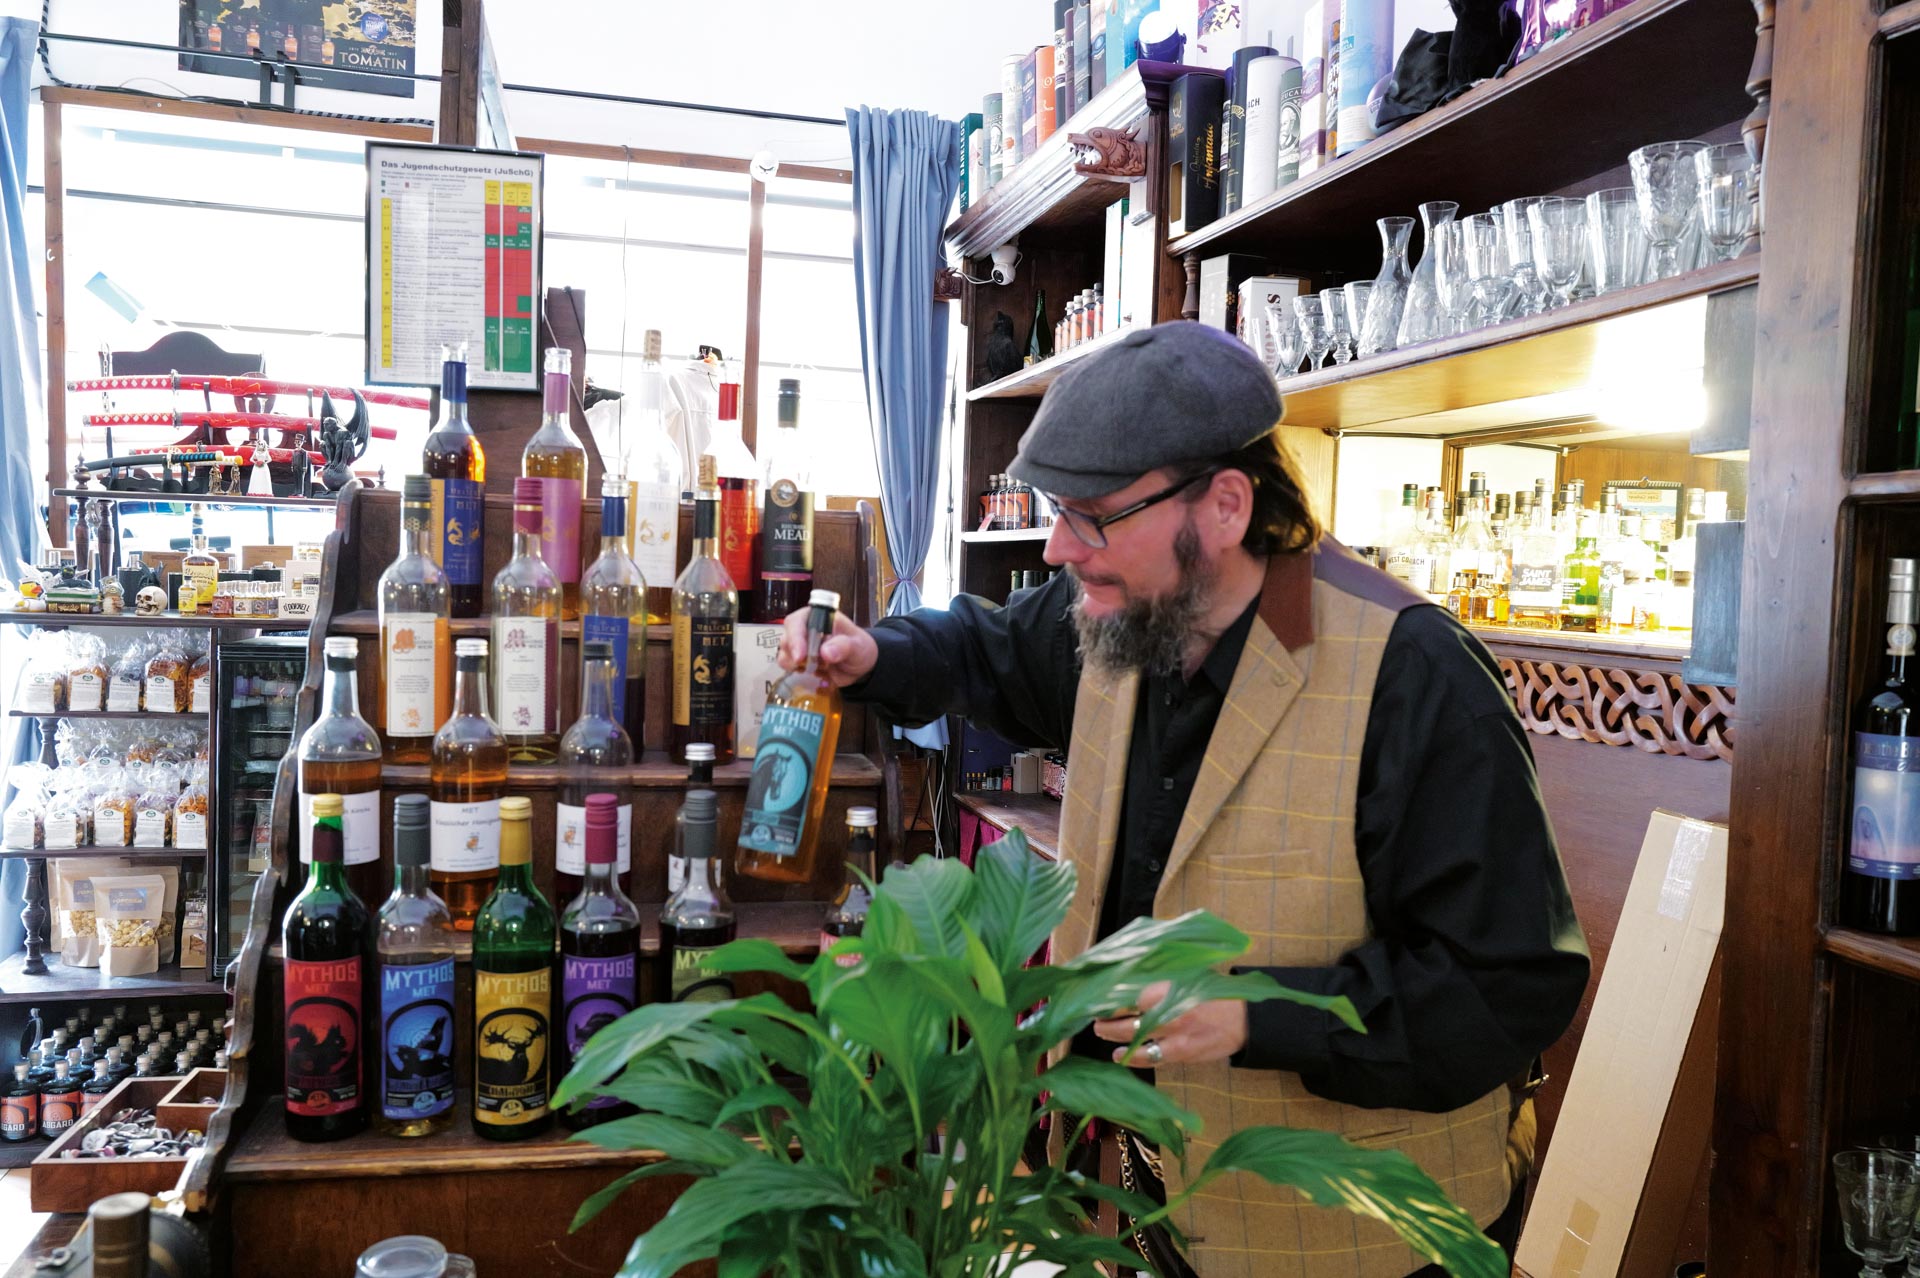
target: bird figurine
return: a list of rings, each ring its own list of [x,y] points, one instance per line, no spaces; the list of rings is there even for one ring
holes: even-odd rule
[[[990,379],[1000,379],[1021,370],[1022,362],[1015,336],[1013,319],[1002,311],[996,311],[993,322],[992,332],[987,341],[985,353],[986,368]]]

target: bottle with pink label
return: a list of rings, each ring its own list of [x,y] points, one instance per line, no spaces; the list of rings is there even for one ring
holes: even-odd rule
[[[570,621],[579,617],[582,563],[580,534],[584,485],[589,471],[586,450],[570,425],[570,349],[551,346],[545,356],[543,419],[540,427],[523,450],[522,475],[538,484],[542,515],[539,536],[541,557],[559,580],[562,592],[562,616]]]

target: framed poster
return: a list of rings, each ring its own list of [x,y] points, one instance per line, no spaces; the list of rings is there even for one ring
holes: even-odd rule
[[[1636,482],[1609,480],[1603,485],[1602,510],[1618,507],[1623,513],[1654,521],[1657,528],[1659,540],[1670,541],[1682,535],[1685,527],[1686,497],[1685,485],[1679,482],[1644,479]]]
[[[540,390],[537,331],[542,284],[543,156],[539,154],[371,141],[367,146],[366,289],[367,385],[431,386],[439,383],[442,346],[466,345],[469,389]]]
[[[301,69],[298,84],[406,97],[414,96],[416,0],[178,0],[181,47],[218,53],[247,55],[275,62],[283,58],[322,69]],[[256,80],[258,69],[243,60],[180,55],[179,69]],[[385,74],[339,74],[325,69],[338,66],[342,71]]]

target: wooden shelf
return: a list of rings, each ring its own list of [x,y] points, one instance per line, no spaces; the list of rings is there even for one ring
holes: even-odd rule
[[[1845,928],[1831,928],[1822,936],[1822,948],[1828,953],[1853,965],[1911,981],[1920,982],[1920,938],[1904,938],[1887,936]]]
[[[34,1158],[45,1151],[53,1144],[52,1140],[36,1136],[34,1139],[16,1142],[0,1142],[0,1169],[24,1168],[29,1166]]]
[[[1232,215],[1171,242],[1170,253],[1245,251],[1272,254],[1283,268],[1307,270],[1332,259],[1350,261],[1379,249],[1374,220],[1387,215],[1413,215],[1420,202],[1456,199],[1464,212],[1484,210],[1508,199],[1559,191],[1625,165],[1632,149],[1645,143],[1696,136],[1744,118],[1753,106],[1745,88],[1755,49],[1754,15],[1746,6],[1715,0],[1636,0],[1516,67]]]
[[[154,711],[141,710],[137,711],[83,711],[65,710],[50,712],[38,712],[15,709],[8,712],[10,717],[41,719],[75,719],[179,722],[184,721],[194,721],[204,726],[207,718],[206,713]]]
[[[1137,327],[1116,330],[1030,365],[1012,374],[969,391],[967,397],[970,402],[991,399],[1039,399],[1067,367],[1099,351],[1115,344],[1129,333],[1141,330]]]
[[[265,508],[331,510],[338,509],[335,497],[289,497],[270,495],[195,494],[64,488],[52,490],[52,495],[77,500],[102,499],[119,502],[143,502],[153,504],[212,504],[251,508]]]
[[[178,628],[187,629],[306,630],[309,622],[303,618],[255,617],[212,617],[195,614],[186,616],[171,612],[154,615],[140,615],[130,612],[119,614],[86,614],[0,610],[0,623],[24,624],[51,627],[87,627],[165,629]]]
[[[1020,794],[1009,792],[961,792],[958,796],[959,803],[982,819],[1004,830],[1020,827],[1033,850],[1051,859],[1059,859],[1061,802],[1044,793]]]
[[[1598,659],[1621,657],[1651,657],[1674,661],[1684,659],[1692,649],[1691,632],[1611,634],[1551,631],[1509,626],[1470,624],[1466,628],[1484,643],[1499,650],[1524,647],[1588,655]]]
[[[329,634],[373,637],[379,634],[378,612],[372,609],[360,609],[337,614],[329,624]],[[487,616],[472,618],[453,618],[449,620],[449,631],[452,638],[491,638],[491,618]],[[648,641],[656,643],[671,643],[671,625],[656,624],[648,626]],[[581,633],[581,621],[573,620],[560,622],[560,636],[563,641],[578,641]]]
[[[1848,489],[1850,497],[1863,501],[1890,501],[1920,498],[1920,469],[1887,472],[1876,472],[1857,475],[1849,481]]]
[[[108,995],[224,997],[224,983],[209,978],[205,968],[182,969],[175,965],[164,966],[156,972],[140,976],[104,978],[98,969],[66,967],[53,954],[45,957],[49,972],[41,977],[24,974],[25,952],[20,951],[0,961],[0,1003],[28,1003],[42,999]]]
[[[1018,543],[1044,543],[1051,537],[1052,527],[962,532],[959,537],[962,542],[971,544]]]
[[[646,789],[677,789],[685,787],[687,776],[686,763],[673,760],[663,751],[650,751],[628,774],[631,786]],[[882,773],[878,764],[863,754],[841,753],[835,756],[830,781],[833,786],[872,787],[880,785]],[[565,771],[559,764],[515,764],[510,767],[507,783],[510,788],[549,789],[560,785]],[[429,766],[422,764],[385,764],[381,772],[384,785],[406,789],[423,789],[429,782]],[[752,774],[753,760],[738,760],[714,768],[715,788],[745,788]]]
[[[77,857],[121,857],[135,859],[159,859],[204,858],[209,855],[209,849],[149,848],[84,846],[79,848],[61,849],[34,848],[30,849],[0,848],[0,858],[37,858],[57,859]]]

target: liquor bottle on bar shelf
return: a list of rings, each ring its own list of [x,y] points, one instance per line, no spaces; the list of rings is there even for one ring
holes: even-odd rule
[[[455,1011],[455,934],[447,905],[430,889],[430,811],[427,796],[407,793],[396,798],[393,810],[395,885],[378,913],[375,946],[379,1061],[373,1117],[377,1129],[394,1137],[419,1137],[446,1130],[451,1124],[454,1095]]]
[[[584,660],[587,643],[598,640],[609,644],[615,669],[614,710],[637,754],[645,750],[645,683],[648,587],[643,573],[628,552],[623,530],[626,526],[627,484],[621,476],[609,474],[604,478],[601,502],[601,550],[581,581],[583,677],[580,684],[583,705],[585,700]]]
[[[500,800],[500,879],[476,919],[473,942],[475,993],[473,1039],[475,1052],[473,1125],[478,1135],[495,1140],[519,1140],[542,1133],[551,1123],[551,976],[555,934],[554,911],[534,885],[531,872],[531,804],[525,797],[513,796]]]
[[[1437,487],[1427,490],[1427,518],[1421,558],[1426,570],[1424,580],[1416,580],[1413,585],[1444,605],[1451,579],[1448,568],[1451,552],[1451,536],[1446,512],[1447,506],[1444,492]]]
[[[343,803],[342,825],[346,879],[363,900],[377,898],[381,888],[379,824],[382,758],[381,740],[360,714],[356,686],[359,643],[349,636],[329,636],[324,641],[323,712],[300,738],[297,757],[299,793],[300,857],[303,867],[312,860],[313,797],[324,793],[339,796]]]
[[[739,420],[740,385],[727,380],[724,370],[718,389],[717,422],[711,444],[718,474],[721,499],[719,518],[720,557],[739,594],[752,599],[757,589],[756,559],[761,521],[758,464],[744,443]]]
[[[177,603],[181,615],[204,614],[211,609],[218,582],[219,562],[210,549],[200,509],[196,507],[191,518],[191,549],[182,559],[182,576]]]
[[[637,961],[640,935],[638,910],[619,885],[624,869],[616,870],[615,844],[616,826],[626,820],[613,794],[588,795],[586,802],[586,874],[584,885],[565,908],[561,928],[563,1071],[568,1070],[594,1033],[633,1009],[637,1000]],[[612,1097],[597,1097],[582,1109],[561,1113],[562,1126],[579,1131],[632,1111]]]
[[[555,900],[569,901],[580,891],[586,868],[588,796],[601,792],[613,796],[619,809],[616,832],[617,873],[623,880],[630,871],[632,811],[628,777],[638,752],[621,724],[615,719],[614,684],[616,670],[611,644],[598,639],[583,641],[582,713],[563,738],[559,750],[560,782],[555,821]]]
[[[1889,562],[1884,676],[1855,709],[1852,719],[1854,755],[1853,793],[1846,866],[1841,885],[1840,918],[1846,926],[1901,936],[1920,934],[1920,722],[1914,717],[1914,700],[1907,683],[1908,663],[1916,648],[1916,560],[1896,557]]]
[[[877,813],[872,807],[852,807],[847,812],[847,840],[843,884],[837,897],[829,907],[821,928],[820,947],[823,952],[841,938],[861,935],[871,903],[870,884],[878,881],[878,868],[875,861]],[[842,956],[835,961],[842,966],[857,966],[859,956]]]
[[[539,537],[540,557],[558,578],[562,592],[562,617],[568,621],[580,617],[581,547],[581,513],[588,468],[586,450],[570,426],[571,351],[563,346],[548,347],[544,361],[542,424],[523,449],[522,475],[538,481],[542,513]]]
[[[1498,552],[1488,524],[1486,479],[1483,472],[1473,472],[1461,517],[1456,524],[1449,547],[1449,575],[1472,573],[1476,579],[1494,580],[1498,572]],[[1475,616],[1474,620],[1485,620],[1489,618]]]
[[[342,797],[324,793],[312,799],[312,867],[307,883],[288,907],[282,923],[284,970],[285,1111],[288,1136],[305,1141],[330,1141],[354,1135],[367,1127],[366,1066],[363,1038],[364,993],[371,939],[368,910],[346,881],[342,861]]]
[[[712,456],[702,456],[699,465],[699,487],[695,509],[695,541],[689,563],[676,582],[672,602],[672,705],[670,751],[684,758],[687,745],[699,740],[714,745],[716,763],[731,763],[735,753],[733,643],[739,605],[733,581],[717,557],[715,468]]]
[[[451,616],[462,618],[480,617],[483,604],[483,557],[485,454],[481,444],[467,423],[466,354],[463,345],[443,353],[440,419],[424,443],[422,468],[431,482],[432,503],[430,544],[448,580]]]
[[[799,425],[800,384],[796,379],[780,379],[777,425],[762,445],[763,468],[760,585],[755,620],[775,624],[805,605],[812,584],[814,517],[811,462]]]
[[[554,761],[558,737],[558,674],[562,588],[552,569],[541,557],[542,481],[522,477],[514,482],[514,555],[493,579],[492,651],[494,715],[514,762],[542,763]]]
[[[1545,505],[1530,503],[1527,526],[1515,540],[1509,597],[1511,602],[1509,625],[1529,629],[1558,630],[1563,594],[1561,562],[1558,543],[1548,525]]]
[[[697,789],[711,789],[713,785],[715,750],[710,743],[697,742],[687,745],[685,752],[688,774],[685,791],[690,792]],[[667,883],[667,895],[671,896],[684,886],[687,876],[687,863],[683,814],[677,814],[672,848],[668,858]],[[722,863],[716,860],[714,867],[717,883],[724,880]]]
[[[630,552],[647,587],[646,610],[649,623],[666,624],[670,622],[673,588],[676,573],[680,498],[690,487],[680,452],[668,427],[669,390],[667,377],[661,363],[661,337],[658,330],[647,330],[643,365],[634,386],[619,400],[621,430],[634,432],[624,444],[625,474],[630,485],[632,508],[622,529],[627,532]]]
[[[801,669],[788,673],[773,686],[763,716],[743,813],[736,865],[741,873],[776,882],[807,882],[813,877],[842,711],[840,690],[819,671],[819,648],[831,633],[840,601],[835,591],[813,590],[810,600],[807,660]]]
[[[388,763],[419,764],[430,763],[433,734],[451,712],[452,667],[449,628],[449,589],[446,575],[430,553],[431,483],[425,476],[409,475],[404,482],[399,553],[382,574],[378,587],[382,726]]]
[[[488,713],[485,639],[458,639],[453,713],[435,736],[430,774],[431,820],[431,884],[447,904],[457,933],[472,932],[475,918],[498,878],[501,833],[500,798],[504,792],[509,764],[507,745]]]
[[[1401,504],[1395,511],[1384,538],[1384,568],[1391,575],[1404,582],[1411,583],[1420,557],[1420,524],[1419,489],[1417,484],[1403,484]]]
[[[1569,508],[1574,514],[1576,532],[1573,552],[1566,558],[1562,578],[1561,631],[1591,633],[1597,632],[1600,563],[1597,548],[1597,515],[1578,506],[1577,502]]]
[[[717,833],[716,796],[710,789],[687,792],[680,814],[688,863],[688,880],[663,906],[660,919],[662,960],[670,1002],[719,1001],[735,997],[731,975],[713,971],[707,964],[712,951],[736,938],[735,911],[714,876]]]

